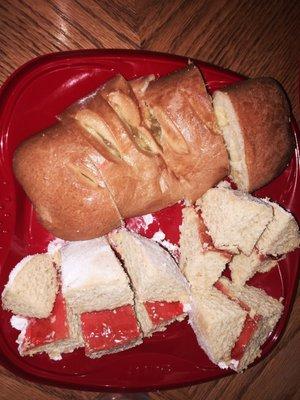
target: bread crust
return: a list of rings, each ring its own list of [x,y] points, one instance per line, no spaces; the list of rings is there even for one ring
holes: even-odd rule
[[[171,129],[169,134],[174,136],[175,148],[177,140],[184,144],[184,151],[177,152],[167,146],[156,152],[156,140],[150,149],[144,151],[134,136],[133,132],[135,128],[144,129],[145,137],[150,134],[144,119],[144,114],[130,84],[122,76],[116,76],[90,95],[69,107],[59,118],[61,122],[21,144],[15,155],[14,162],[15,174],[34,206],[44,226],[56,236],[69,240],[79,240],[90,239],[105,234],[121,224],[122,219],[154,212],[175,203],[183,198],[194,201],[226,175],[228,171],[228,159],[222,137],[217,132],[211,103],[198,69],[191,67],[164,78],[160,81],[150,83],[152,96],[160,107],[166,107],[171,123],[175,128],[175,136]],[[124,115],[120,115],[109,97],[112,93],[121,95],[120,101],[132,106],[129,120]],[[140,80],[133,85],[137,92],[143,91],[149,82]],[[197,86],[199,93],[194,93]]]
[[[145,100],[162,129],[160,143],[163,149],[163,156],[167,165],[181,181],[184,197],[192,201],[196,200],[208,189],[213,186],[229,173],[228,158],[224,143],[217,126],[210,97],[207,93],[203,79],[198,69],[194,66],[191,66],[150,83],[145,94]]]
[[[167,169],[163,160],[159,155],[151,153],[143,153],[135,142],[130,132],[130,128],[124,124],[116,113],[103,97],[107,97],[112,90],[119,89],[119,79],[104,86],[105,94],[100,89],[86,106],[86,110],[91,110],[101,117],[112,133],[117,143],[121,158],[117,162],[113,162],[106,160],[101,166],[101,173],[123,218],[150,213],[175,203],[181,198],[179,183],[173,174]]]
[[[262,77],[240,82],[220,90],[229,96],[237,115],[244,139],[245,156],[249,179],[249,185],[247,190],[251,192],[267,184],[284,170],[293,155],[295,144],[295,140],[291,130],[290,119],[290,110],[287,98],[279,83],[275,79]]]
[[[112,201],[110,194],[99,172],[99,167],[104,159],[84,138],[79,131],[77,124],[71,123],[67,125],[57,124],[23,142],[14,154],[13,166],[15,175],[33,204],[42,223],[53,235],[69,240],[85,240],[100,236],[121,225],[120,216]]]

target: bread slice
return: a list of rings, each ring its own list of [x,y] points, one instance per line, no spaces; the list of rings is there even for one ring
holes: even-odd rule
[[[298,224],[292,214],[285,210],[276,203],[264,200],[273,207],[274,214],[273,218],[264,231],[257,242],[254,249],[249,256],[241,254],[235,256],[229,265],[231,272],[231,278],[235,285],[244,285],[246,281],[250,279],[257,272],[267,272],[277,265],[278,261],[283,258],[289,252],[300,246],[300,237]]]
[[[191,206],[183,209],[183,219],[182,224],[180,227],[180,268],[183,273],[193,288],[198,290],[211,288],[221,275],[222,272],[225,268],[226,264],[230,261],[232,256],[224,251],[221,251],[214,248],[211,238],[207,232],[207,229],[200,214]]]
[[[51,257],[47,254],[37,254],[25,257],[16,265],[10,273],[8,282],[5,287],[2,293],[2,304],[4,309],[9,310],[16,314],[28,317],[45,318],[49,316],[52,310],[58,288],[58,280],[56,267]]]
[[[267,202],[273,207],[274,213],[274,217],[268,225],[257,243],[256,247],[261,254],[270,255],[277,257],[292,251],[300,246],[300,236],[299,227],[293,215],[274,202]]]
[[[130,288],[129,284],[129,280],[120,263],[111,248],[106,238],[104,237],[87,241],[77,242],[70,242],[63,246],[60,251],[61,255],[61,270],[62,292],[69,306],[77,313],[89,312],[101,310],[111,310],[124,305],[133,304],[133,293]]]
[[[208,229],[210,235],[216,248],[222,249],[236,254],[240,251],[249,256],[268,223],[273,219],[273,210],[272,206],[262,200],[249,195],[243,192],[224,188],[212,188],[205,193],[201,199],[197,203],[201,209],[203,219]]]
[[[120,215],[113,201],[101,174],[100,167],[105,161],[104,157],[86,140],[79,125],[74,122],[66,124],[57,124],[43,132],[25,141],[17,150],[14,156],[14,171],[18,180],[22,185],[26,193],[32,202],[42,223],[54,236],[70,240],[79,240],[88,239],[99,236],[122,224]]]
[[[215,288],[205,291],[194,291],[192,299],[191,308],[189,315],[189,321],[194,331],[199,344],[212,362],[217,364],[221,363],[221,366],[231,359],[231,350],[236,342],[242,330],[247,314],[240,306],[230,300]]]
[[[258,253],[257,249],[254,249],[248,257],[242,253],[234,256],[232,260],[229,264],[229,267],[231,271],[231,278],[234,284],[238,286],[242,286],[251,278],[258,272],[268,272],[273,268],[278,265],[278,260],[270,259],[272,258],[265,257]]]
[[[236,83],[214,93],[213,98],[214,110],[227,147],[230,159],[231,177],[239,189],[251,192],[265,185],[282,172],[291,158],[293,153],[295,144],[290,125],[290,112],[288,102],[284,92],[280,85],[274,80],[270,78],[257,78]]]
[[[225,147],[222,137],[219,133],[212,107],[211,99],[208,94],[202,77],[197,67],[191,66],[172,73],[155,81],[151,81],[146,90],[143,97],[149,110],[147,123],[151,128],[156,140],[164,150],[162,154],[168,167],[181,181],[184,198],[194,201],[208,189],[220,181],[228,172],[228,161]]]
[[[266,294],[263,290],[246,285],[244,287],[238,288],[232,284],[227,278],[223,277],[218,281],[227,292],[227,296],[231,299],[238,302],[242,307],[247,309],[249,317],[256,319],[257,323],[256,329],[249,342],[244,347],[242,357],[237,362],[232,362],[228,365],[237,371],[241,371],[248,367],[255,359],[261,355],[261,347],[274,329],[283,311],[283,305],[277,300]]]
[[[36,354],[46,352],[50,358],[57,361],[62,359],[62,353],[72,353],[75,349],[84,346],[81,332],[79,316],[73,313],[72,309],[65,305],[64,298],[57,296],[55,308],[47,319],[31,319],[15,316],[11,317],[11,323],[13,327],[21,331],[17,339],[19,345],[18,349],[21,356],[32,356]],[[57,320],[61,321],[56,324]]]
[[[124,262],[124,266],[130,278],[135,294],[136,311],[145,336],[149,336],[155,331],[164,329],[164,326],[172,322],[176,319],[180,320],[185,316],[184,308],[184,304],[189,301],[188,286],[177,265],[169,253],[155,242],[145,238],[137,234],[122,229],[109,234],[110,241]],[[171,317],[161,318],[155,314],[155,307],[160,308],[162,313],[166,316],[167,314]],[[169,308],[176,308],[175,313],[176,317],[169,313]],[[150,312],[153,305],[154,314]]]

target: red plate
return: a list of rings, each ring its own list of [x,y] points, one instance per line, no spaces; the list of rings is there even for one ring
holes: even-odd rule
[[[13,177],[11,164],[13,152],[22,140],[54,123],[58,114],[74,101],[86,95],[118,72],[129,79],[152,73],[161,76],[185,66],[188,58],[145,52],[105,50],[93,50],[52,54],[41,57],[29,62],[14,73],[3,86],[0,95],[0,264],[0,293],[7,281],[10,270],[25,255],[44,251],[51,237],[38,223],[29,201]],[[10,327],[10,314],[0,309],[1,326],[0,335],[0,362],[15,373],[31,380],[74,388],[94,390],[134,391],[153,390],[197,383],[231,374],[214,366],[198,346],[194,334],[186,322],[173,324],[166,332],[156,334],[136,348],[96,360],[86,358],[82,349],[64,356],[61,362],[52,361],[45,355],[21,358],[18,354],[16,340],[18,332]],[[295,252],[270,273],[257,276],[252,282],[277,298],[284,297],[284,313],[275,331],[264,346],[263,356],[269,353],[279,339],[287,323],[296,289],[299,261],[299,252]],[[258,193],[270,197],[300,216],[299,190],[297,183],[299,176],[299,151],[298,146],[294,158],[283,174]],[[163,231],[170,242],[178,242],[178,228],[181,218],[181,207],[177,205],[156,213],[155,222],[146,229],[139,228],[141,232],[150,238],[158,228]],[[210,91],[244,78],[238,75],[195,60],[196,65],[201,69]],[[299,130],[293,121],[294,133],[299,136]]]

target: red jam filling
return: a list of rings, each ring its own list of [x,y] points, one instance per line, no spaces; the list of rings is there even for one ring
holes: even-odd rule
[[[183,305],[179,302],[154,301],[156,302],[145,302],[144,305],[153,325],[158,325],[164,323],[165,323],[183,314]]]
[[[247,346],[255,333],[258,327],[258,323],[262,320],[262,316],[258,315],[256,315],[252,319],[248,314],[245,320],[244,325],[239,337],[236,342],[231,352],[231,355],[232,359],[237,360],[239,361],[243,356],[247,347]]]
[[[82,332],[87,352],[92,352],[104,350],[109,350],[114,348],[123,346],[128,343],[140,337],[140,331],[132,305],[126,305],[112,310],[108,310],[89,312],[81,314]]]
[[[231,352],[232,359],[236,360],[240,360],[243,356],[248,345],[258,327],[258,323],[261,321],[262,317],[261,315],[255,315],[253,319],[249,314],[246,317],[242,330],[239,337],[236,342]],[[231,300],[235,302],[244,310],[249,313],[251,310],[249,306],[234,296],[231,292],[229,288],[228,288],[219,281],[215,282],[215,287],[223,293],[227,297]]]
[[[227,297],[231,300],[235,302],[244,310],[248,312],[251,310],[249,306],[240,300],[236,298],[230,290],[229,288],[228,288],[219,281],[218,281],[213,285]]]
[[[40,319],[34,318],[28,318],[28,324],[26,330],[24,341],[22,346],[24,350],[28,350],[35,347],[45,345],[60,340],[67,339],[69,336],[69,331],[67,319],[67,313],[65,301],[61,293],[59,293],[56,298],[53,309],[49,317]]]
[[[255,250],[259,257],[259,261],[262,262],[264,262],[268,260],[281,260],[279,259],[283,256],[282,255],[274,256],[269,254],[265,254],[259,253],[258,249],[255,246]]]
[[[230,261],[231,260],[233,255],[230,253],[224,250],[217,249],[214,245],[211,236],[208,234],[206,225],[205,224],[201,213],[199,210],[198,214],[199,218],[198,224],[199,223],[198,227],[198,231],[201,241],[202,244],[206,244],[202,247],[204,252],[209,251],[211,251],[220,253]]]

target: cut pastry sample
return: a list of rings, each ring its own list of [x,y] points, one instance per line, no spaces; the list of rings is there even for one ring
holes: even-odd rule
[[[119,230],[109,235],[110,241],[123,260],[125,268],[129,276],[135,292],[135,299],[137,315],[145,336],[150,336],[154,331],[164,330],[166,325],[176,320],[182,320],[185,316],[184,304],[188,302],[188,288],[187,283],[181,274],[177,265],[168,252],[156,243],[137,234],[124,230]]]
[[[183,273],[191,285],[193,289],[202,290],[211,288],[221,275],[227,264],[232,259],[232,254],[225,251],[219,250],[214,247],[212,240],[205,225],[200,211],[197,212],[194,207],[190,206],[183,209],[183,221],[180,230],[180,268]]]
[[[30,355],[31,356],[38,353],[46,352],[50,358],[56,360],[61,359],[61,354],[71,352],[75,349],[83,346],[79,321],[78,317],[76,316],[66,304],[62,294],[58,292],[53,309],[49,317],[40,319],[34,318],[26,319],[23,327],[17,341],[19,344],[19,351],[22,356]]]
[[[16,265],[10,273],[8,282],[5,287],[2,293],[2,302],[3,308],[11,311],[16,314],[28,317],[45,318],[49,316],[52,310],[58,289],[58,279],[56,267],[51,257],[47,254],[37,254],[25,257]]]
[[[215,247],[235,253],[243,252],[244,254],[249,255],[268,224],[273,219],[273,210],[272,206],[262,200],[249,195],[243,192],[224,188],[214,188],[207,191],[198,202],[204,222],[213,241]]]
[[[135,314],[134,307],[133,293],[130,287],[128,278],[119,261],[110,246],[106,237],[87,241],[70,243],[61,248],[61,265],[62,291],[68,304],[80,318],[80,322],[86,355],[92,358],[98,358],[109,353],[121,351],[140,344],[142,340],[142,334]]]

